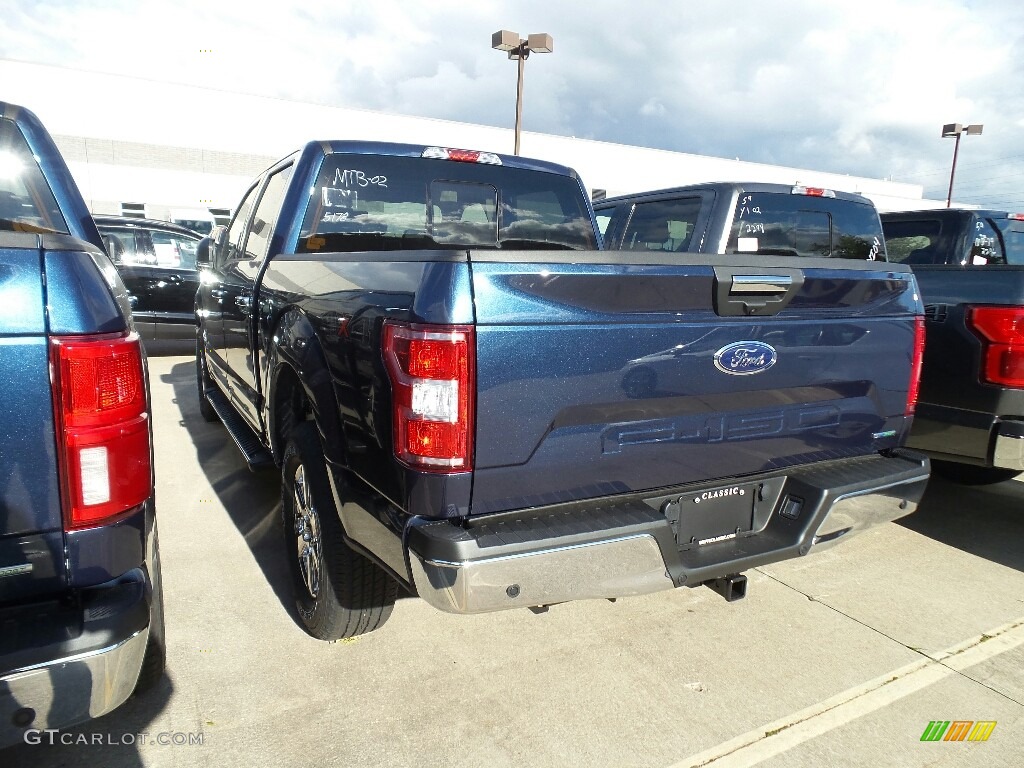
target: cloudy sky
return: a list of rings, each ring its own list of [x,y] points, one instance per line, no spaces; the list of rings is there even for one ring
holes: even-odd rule
[[[0,1],[0,57],[333,105],[510,127],[514,120],[516,65],[490,46],[491,32],[504,28],[524,34],[546,32],[554,37],[554,53],[532,56],[526,64],[524,130],[800,167],[922,184],[927,198],[946,196],[954,140],[939,137],[945,122],[984,123],[984,133],[961,141],[954,198],[964,202],[1024,211],[1024,3],[1014,0],[761,0],[627,0],[418,0],[251,3],[231,0]]]

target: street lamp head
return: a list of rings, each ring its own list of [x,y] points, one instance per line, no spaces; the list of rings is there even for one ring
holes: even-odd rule
[[[492,48],[500,51],[507,52],[517,48],[520,44],[520,37],[518,33],[506,30],[500,30],[492,34]]]
[[[965,126],[959,123],[945,124],[942,129],[942,137],[947,138],[956,137],[965,133],[968,135],[980,135],[983,131],[983,124],[974,124]]]
[[[549,53],[553,51],[553,39],[551,35],[546,33],[538,33],[528,35],[528,42],[529,50],[534,53]]]

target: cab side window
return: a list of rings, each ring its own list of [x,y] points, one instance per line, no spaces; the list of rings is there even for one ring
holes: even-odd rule
[[[650,250],[684,252],[688,249],[701,208],[701,199],[696,197],[637,204],[624,233],[621,248],[625,250]]]
[[[944,256],[941,246],[942,224],[938,219],[923,219],[915,218],[903,221],[889,220],[883,224],[885,238],[889,261],[910,264],[928,264],[941,263]]]
[[[230,262],[243,258],[243,239],[259,186],[258,184],[250,189],[236,211],[228,230],[227,241],[223,250],[218,253],[219,258],[215,261],[215,266],[219,268]]]
[[[270,240],[275,228],[293,168],[289,166],[270,175],[257,207],[245,246],[246,258],[251,261],[262,262],[267,256],[271,244]]]

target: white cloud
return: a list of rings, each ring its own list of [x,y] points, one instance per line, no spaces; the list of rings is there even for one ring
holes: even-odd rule
[[[639,111],[642,116],[649,117],[661,117],[668,113],[665,106],[655,98],[651,98],[642,105]]]

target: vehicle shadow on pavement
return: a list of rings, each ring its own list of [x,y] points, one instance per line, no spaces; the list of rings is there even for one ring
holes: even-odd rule
[[[1024,539],[1024,482],[1013,480],[986,486],[969,486],[953,483],[933,474],[921,503],[915,513],[898,521],[900,525],[955,548],[1020,571],[1024,571],[1024,549],[1019,545]]]
[[[166,673],[150,690],[131,697],[122,705],[107,715],[58,732],[27,732],[26,743],[11,746],[0,753],[0,762],[7,768],[43,768],[63,766],[102,766],[106,768],[138,768],[151,761],[143,761],[143,752],[148,749],[178,749],[177,740],[188,740],[190,735],[165,732],[160,725],[160,718],[174,691],[172,676]],[[192,734],[193,739],[203,737]]]
[[[195,365],[190,361],[174,364],[169,373],[162,376],[162,381],[173,386],[175,402],[181,414],[181,424],[189,433],[195,448],[197,461],[219,501],[251,550],[253,557],[276,596],[290,617],[301,627],[291,591],[289,567],[282,543],[283,537],[281,526],[280,475],[272,469],[254,473],[250,471],[228,433],[220,422],[207,423],[199,413]]]

